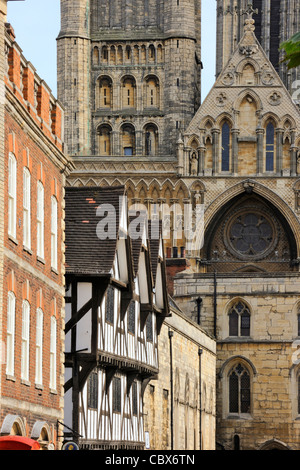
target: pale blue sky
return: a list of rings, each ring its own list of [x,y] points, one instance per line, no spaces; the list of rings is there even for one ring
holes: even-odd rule
[[[7,21],[12,24],[16,35],[16,40],[21,48],[26,59],[32,63],[41,79],[45,80],[55,97],[57,92],[56,77],[56,68],[57,64],[56,57],[56,38],[60,29],[60,0],[26,0],[24,1],[8,2],[8,10]],[[216,32],[216,0],[202,0],[202,60],[204,67],[202,74],[202,101],[209,91],[213,84],[215,79],[215,54]]]

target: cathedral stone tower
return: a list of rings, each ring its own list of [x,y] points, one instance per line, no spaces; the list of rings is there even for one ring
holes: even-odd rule
[[[75,154],[79,152],[89,154],[90,150],[91,101],[90,96],[90,78],[89,74],[90,66],[90,52],[91,48],[90,31],[89,0],[72,0],[72,2],[65,0],[61,0],[61,30],[57,41],[58,53],[58,95],[66,110],[65,119],[65,135],[66,151],[70,154]]]
[[[200,102],[200,50],[201,46],[200,27],[201,0],[119,0],[61,0],[61,31],[58,38],[58,96],[66,108],[65,134],[68,151],[74,155],[130,156],[137,155],[155,156],[170,155],[175,149],[174,144],[181,130],[185,128],[193,116]]]
[[[255,21],[255,30],[256,36],[274,67],[279,74],[282,80],[289,91],[294,94],[295,99],[299,99],[296,90],[300,87],[295,81],[300,79],[300,68],[288,71],[285,63],[281,62],[284,57],[284,51],[279,51],[280,44],[284,41],[288,39],[300,29],[300,0],[250,0],[235,0],[231,1],[227,0],[217,0],[217,55],[216,68],[217,76],[220,74],[240,40],[243,34],[244,17],[243,12],[250,3],[255,11],[253,18]]]
[[[203,186],[204,228],[195,231],[194,262],[190,269],[177,275],[174,284],[174,296],[176,303],[194,318],[198,316],[197,306],[201,300],[200,324],[217,339],[217,442],[220,448],[236,450],[281,449],[299,449],[300,424],[300,367],[297,349],[300,333],[300,229],[299,180],[300,118],[298,109],[254,33],[256,27],[249,7],[242,38],[212,88],[183,135],[183,153],[181,163],[182,179],[192,188],[196,181]],[[194,148],[199,148],[199,152],[187,150],[195,140]]]

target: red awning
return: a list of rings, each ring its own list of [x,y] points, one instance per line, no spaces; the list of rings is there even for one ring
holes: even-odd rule
[[[40,444],[35,440],[26,437],[20,436],[1,436],[0,439],[0,450],[39,450],[40,448]]]

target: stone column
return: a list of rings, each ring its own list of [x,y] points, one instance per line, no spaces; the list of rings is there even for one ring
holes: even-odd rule
[[[140,131],[136,131],[136,149],[135,154],[138,155],[142,155],[143,153],[143,131],[139,130]]]
[[[239,149],[238,140],[238,136],[240,132],[237,128],[233,128],[231,132],[232,134],[232,172],[233,174],[237,174],[238,172],[238,153]]]
[[[204,169],[205,155],[206,149],[203,143],[202,143],[200,147],[197,149],[198,153],[198,160],[199,158],[198,167],[198,175],[203,175]]]
[[[212,128],[213,144],[213,150],[212,148],[213,155],[212,168],[213,174],[216,174],[218,169],[219,154],[220,146],[220,130],[215,128],[213,130]]]
[[[282,169],[282,165],[283,159],[282,160],[283,144],[283,137],[284,129],[278,128],[277,128],[275,132],[276,132],[276,172],[277,174],[281,174]]]
[[[184,146],[183,142],[181,138],[179,138],[177,142],[177,171],[179,176],[182,176],[184,173],[184,163],[183,158],[184,158],[183,154],[183,150]]]
[[[264,129],[260,127],[256,129],[257,139],[257,174],[262,174],[263,172],[263,164],[264,144]]]

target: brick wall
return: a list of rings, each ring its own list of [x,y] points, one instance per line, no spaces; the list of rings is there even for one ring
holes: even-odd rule
[[[7,334],[7,306],[8,292],[14,292],[16,300],[14,339],[14,375],[7,375],[6,357],[1,372],[1,397],[0,432],[10,433],[17,430],[7,429],[8,415],[18,416],[17,432],[30,438],[38,422],[44,422],[45,441],[59,447],[60,443],[56,434],[57,420],[63,420],[63,410],[64,312],[64,193],[65,179],[72,166],[71,161],[62,153],[63,145],[62,119],[63,111],[59,103],[52,95],[47,85],[37,74],[33,66],[22,55],[21,50],[15,40],[13,29],[7,24],[6,45],[5,81],[6,99],[5,114],[4,195],[3,199],[4,207],[3,215],[4,234],[0,235],[4,246],[4,274],[1,286],[3,290],[2,343],[6,352]],[[17,167],[16,174],[16,234],[13,238],[8,232],[8,163],[10,154],[14,155]],[[21,376],[22,304],[26,300],[30,306],[29,333],[29,375],[25,381]],[[23,228],[24,224],[23,205],[23,173],[25,166],[30,172],[30,247],[23,246]],[[37,257],[37,187],[39,180],[44,186],[44,258]],[[36,343],[37,311],[38,307],[43,311],[42,356],[42,379],[36,384]],[[51,266],[51,197],[57,199],[57,269]],[[56,318],[56,387],[50,383],[50,334],[52,317]]]

